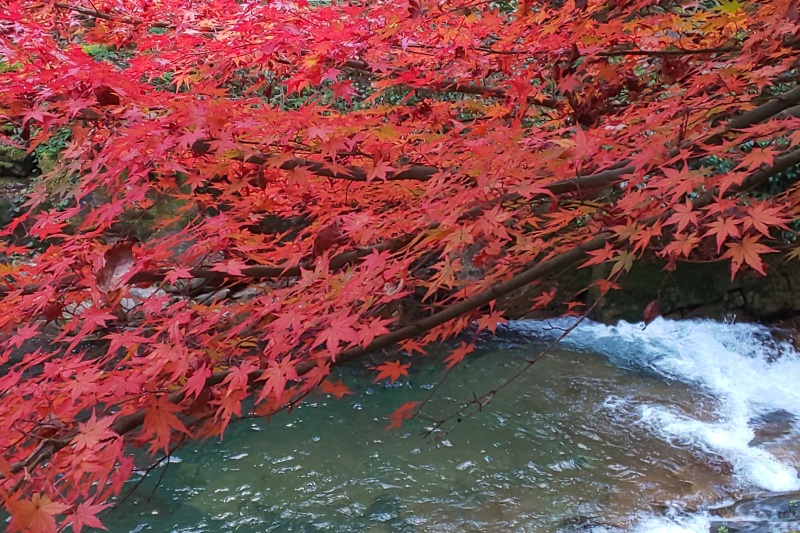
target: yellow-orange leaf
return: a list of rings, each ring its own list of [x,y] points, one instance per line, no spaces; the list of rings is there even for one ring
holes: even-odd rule
[[[54,502],[45,494],[38,493],[33,495],[30,500],[18,500],[8,503],[12,518],[11,527],[21,531],[27,531],[39,533],[54,533],[57,531],[55,517],[59,514],[64,512],[70,507],[62,503]]]

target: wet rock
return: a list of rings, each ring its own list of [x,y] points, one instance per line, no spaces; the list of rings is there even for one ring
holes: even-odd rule
[[[800,352],[800,316],[796,316],[781,320],[780,320],[774,324],[773,334],[776,340],[780,342],[784,342],[792,346],[796,351]]]
[[[401,533],[414,533],[417,529],[414,525],[402,517],[403,507],[401,499],[394,495],[384,493],[379,495],[374,499],[366,510],[364,516],[369,524],[364,530],[375,530],[379,528],[378,524],[383,524],[387,529]]]
[[[745,519],[731,519],[733,520],[716,521],[712,521],[709,529],[709,533],[778,533],[783,532],[788,533],[795,529],[787,525],[785,529],[769,521],[764,521]]]
[[[557,533],[578,533],[609,532],[609,526],[598,519],[598,516],[588,516],[580,515],[578,516],[568,518],[560,522],[557,527]]]
[[[664,263],[656,261],[643,261],[635,264],[631,272],[619,282],[624,289],[608,294],[597,308],[592,318],[607,323],[615,323],[622,319],[633,322],[643,320],[643,312],[648,303],[658,298],[663,315],[672,318],[706,318],[757,321],[775,321],[800,315],[800,261],[785,262],[773,259],[767,266],[767,277],[751,271],[742,272],[734,280],[730,280],[730,264],[726,262],[696,264],[682,263],[672,272],[664,271]],[[601,276],[603,272],[596,272],[595,277]]]
[[[730,262],[713,263],[680,263],[674,271],[666,271],[664,261],[643,260],[634,264],[630,272],[619,281],[623,290],[609,292],[597,306],[589,318],[609,324],[624,320],[631,322],[642,321],[645,308],[652,301],[658,299],[662,314],[669,318],[708,318],[725,320],[775,322],[800,317],[800,261],[784,261],[774,258],[767,261],[767,277],[752,271],[742,271],[734,280],[730,280]],[[599,295],[585,289],[595,279],[607,278],[608,270],[600,266],[593,269],[581,269],[571,276],[561,276],[547,285],[527,286],[498,300],[498,306],[505,311],[508,318],[546,318],[561,314],[562,310],[555,308],[531,311],[531,301],[545,290],[558,290],[554,302],[570,300],[577,294],[584,294],[591,304]]]
[[[397,519],[400,515],[401,503],[399,497],[386,494],[380,494],[374,499],[366,510],[365,515],[370,521],[385,522]]]
[[[773,442],[790,433],[793,429],[796,419],[795,415],[784,410],[780,409],[757,417],[749,421],[754,428],[755,437],[749,443],[750,446],[757,446],[769,442]]]

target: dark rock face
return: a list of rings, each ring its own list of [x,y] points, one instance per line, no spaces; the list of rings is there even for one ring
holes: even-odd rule
[[[34,154],[29,154],[24,151],[5,144],[0,144],[0,178],[15,178],[22,179],[31,177],[36,172],[36,164]]]
[[[751,271],[742,272],[735,280],[730,280],[730,264],[726,262],[697,264],[687,263],[679,264],[674,272],[663,271],[664,263],[642,262],[635,264],[631,271],[621,282],[623,289],[609,294],[601,304],[595,318],[605,322],[615,322],[621,319],[632,321],[642,320],[642,314],[647,303],[659,297],[662,314],[670,318],[692,318],[697,317],[770,322],[800,315],[800,262],[796,261],[785,263],[776,261],[768,264],[767,277]]]
[[[630,272],[620,279],[621,290],[609,292],[589,317],[595,320],[612,324],[622,320],[633,322],[642,321],[645,309],[650,302],[658,298],[661,314],[668,318],[705,318],[772,323],[800,317],[800,261],[785,262],[775,259],[767,264],[767,277],[750,270],[741,272],[734,280],[730,280],[730,263],[726,261],[714,263],[680,263],[674,271],[665,271],[665,263],[658,261],[642,261],[635,263]],[[560,314],[563,310],[529,312],[532,299],[540,295],[543,287],[526,287],[498,302],[507,312],[508,318],[543,318]],[[592,279],[606,278],[606,272],[600,267],[593,271],[586,269],[577,271],[570,276],[562,276],[558,283],[559,292],[555,299],[570,298],[590,284]],[[590,304],[598,296],[591,291],[583,293]]]
[[[28,186],[32,177],[38,174],[35,157],[33,154],[28,154],[24,151],[5,144],[0,143],[0,225],[8,224],[17,215],[19,207],[24,201],[23,192]]]

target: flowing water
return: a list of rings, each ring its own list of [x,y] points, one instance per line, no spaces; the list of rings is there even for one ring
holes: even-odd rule
[[[613,328],[586,321],[525,374],[501,390],[482,411],[463,419],[448,431],[423,432],[468,401],[502,384],[570,322],[515,322],[450,373],[444,381],[441,358],[429,357],[393,386],[371,383],[374,373],[359,366],[343,369],[339,375],[355,394],[337,400],[318,393],[292,412],[266,420],[243,420],[230,428],[223,441],[189,445],[148,475],[130,498],[104,520],[112,532],[307,532],[317,531],[478,532],[709,532],[709,507],[757,490],[786,491],[799,489],[800,356],[790,346],[773,341],[765,328],[753,325],[658,320],[643,330],[641,325],[622,323]],[[405,422],[401,430],[387,430],[386,416],[403,403],[430,397],[422,416]]]

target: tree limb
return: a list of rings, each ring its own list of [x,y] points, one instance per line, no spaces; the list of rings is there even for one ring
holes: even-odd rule
[[[451,305],[432,315],[418,320],[411,324],[377,337],[366,347],[356,346],[341,351],[331,363],[337,365],[354,360],[368,353],[382,349],[416,336],[476,309],[486,306],[492,301],[543,277],[574,265],[583,258],[587,252],[602,248],[615,234],[609,231],[605,231],[567,251],[533,265],[506,281],[497,283],[481,293]],[[796,149],[774,160],[774,165],[758,168],[738,187],[729,189],[723,196],[731,196],[759,185],[774,175],[800,163],[800,149]],[[13,463],[9,469],[11,474],[19,474],[31,460],[39,464],[69,444],[69,439],[49,438],[41,442],[35,453],[26,460]],[[121,437],[143,425],[147,410],[141,409],[134,413],[120,417],[109,427]],[[204,388],[210,388],[223,382],[230,372],[226,370],[211,375],[205,382]],[[708,191],[693,201],[694,208],[700,208],[713,200],[714,191]],[[317,362],[305,361],[296,366],[298,376],[306,374],[316,366]],[[181,390],[169,394],[168,401],[179,404],[185,397],[185,392]],[[262,369],[248,374],[248,381],[253,383],[264,374]],[[657,218],[669,216],[669,212]],[[0,479],[7,477],[0,473]]]

